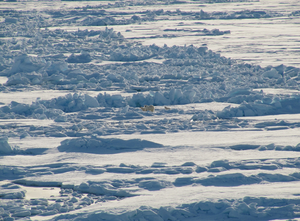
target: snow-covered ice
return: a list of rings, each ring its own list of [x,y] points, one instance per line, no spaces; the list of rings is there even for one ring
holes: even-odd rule
[[[0,220],[114,220],[131,221],[188,220],[300,220],[300,138],[300,110],[299,13],[300,3],[295,0],[288,1],[272,0],[250,1],[237,0],[232,2],[212,0],[192,1],[124,1],[23,1],[19,2],[3,1],[0,5]]]

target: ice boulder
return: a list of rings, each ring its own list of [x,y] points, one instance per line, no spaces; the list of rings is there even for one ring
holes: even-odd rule
[[[120,95],[112,95],[105,93],[104,94],[100,93],[99,93],[97,97],[97,99],[99,103],[99,105],[107,107],[126,107],[127,103],[126,104],[126,99]]]
[[[232,97],[240,95],[250,95],[252,91],[248,88],[239,88],[231,90],[228,94],[229,97]]]
[[[181,90],[179,89],[174,89],[173,87],[169,93],[169,97],[172,103],[173,104],[177,104],[179,100],[180,100],[183,95]]]
[[[49,65],[50,66],[46,69],[46,73],[47,72],[49,76],[56,73],[64,73],[68,71],[68,64],[65,62],[54,62]]]
[[[28,73],[40,70],[40,69],[46,65],[46,61],[42,58],[30,56],[29,57],[26,53],[15,58],[15,61],[11,69],[8,73],[7,75],[10,76],[17,73],[22,72]]]
[[[290,66],[286,68],[285,71],[285,75],[292,77],[297,77],[295,76],[299,75],[300,72],[300,68],[296,68],[294,67]]]
[[[191,121],[201,121],[212,120],[217,119],[217,117],[215,113],[209,110],[204,110],[206,111],[200,111],[200,113],[193,115],[193,118],[192,116]]]
[[[54,98],[50,100],[43,100],[39,102],[44,105],[47,108],[55,109],[59,109],[65,112],[73,112],[83,110],[85,110],[89,108],[98,107],[99,103],[96,98],[90,96],[90,95],[78,93],[73,93],[75,94],[68,94],[64,96],[61,96],[57,98]]]
[[[28,104],[19,103],[14,101],[13,101],[7,106],[10,108],[8,108],[10,113],[14,113],[16,114],[28,116],[32,114],[33,112],[33,106]]]
[[[29,79],[28,79],[20,74],[21,73],[17,73],[17,74],[10,76],[7,81],[5,85],[7,86],[18,85],[20,84],[25,85],[30,83]]]
[[[6,137],[1,137],[0,140],[0,155],[12,154],[10,153],[12,153],[14,149],[10,146],[8,142],[8,138]]]
[[[124,78],[119,74],[108,74],[107,79],[111,81],[116,83],[120,83],[124,82]]]
[[[88,15],[90,16],[86,16],[84,20],[82,21],[82,25],[85,26],[107,26],[109,24],[113,24],[115,23],[115,19],[112,17],[98,18],[100,17],[94,16]],[[87,34],[91,34],[91,32],[89,32],[86,30],[82,32],[87,32]]]
[[[153,105],[154,101],[154,95],[152,94],[145,95],[141,93],[136,93],[138,94],[133,94],[133,95],[130,100],[129,98],[128,104],[131,106],[136,107],[143,107],[145,105]]]
[[[41,84],[42,80],[42,76],[43,78],[42,74],[34,72],[30,72],[32,73],[26,73],[25,76],[31,83],[32,84],[34,85]]]
[[[19,84],[26,85],[28,84],[37,85],[41,84],[43,79],[42,80],[42,75],[39,73],[37,73],[34,71],[30,73],[19,73],[12,75],[9,77],[8,78],[7,83],[6,81],[6,86],[17,85]]]
[[[87,94],[85,94],[85,103],[87,107],[98,107],[99,105],[99,104],[96,98],[93,97]]]
[[[129,110],[129,105],[127,105],[123,108],[120,108],[120,112],[118,113],[122,114],[126,114]]]
[[[78,190],[81,192],[85,193],[89,193],[97,195],[115,196],[118,197],[127,197],[134,196],[134,194],[132,194],[128,191],[126,191],[122,189],[118,189],[111,185],[112,184],[104,183],[97,183],[89,181],[88,182],[84,182],[79,185],[74,186],[74,190]]]
[[[156,92],[154,96],[154,105],[170,105],[170,101],[160,92]]]
[[[119,49],[112,51],[112,53],[110,55],[110,60],[113,61],[139,61],[151,58],[152,57],[156,56],[156,52],[150,47],[146,46],[139,46],[141,47],[136,47],[123,49]]]
[[[85,53],[83,53],[78,55],[72,54],[69,58],[68,56],[67,62],[72,63],[87,63],[91,61],[92,59],[90,55],[91,54]]]
[[[272,68],[272,69],[267,71],[263,73],[263,77],[272,78],[273,78],[277,79],[282,77],[279,73],[278,75],[278,71],[276,69]]]
[[[229,106],[225,107],[222,111],[218,111],[216,116],[219,118],[223,118],[223,119],[235,117],[252,116],[261,116],[274,113],[275,109],[276,109],[275,106],[271,105],[266,105],[268,104],[249,102],[251,103],[244,102],[238,107],[233,107]]]
[[[143,180],[141,181],[140,181],[138,186],[141,188],[146,189],[150,191],[154,191],[162,189],[168,186],[171,186],[171,183],[165,181],[157,180]]]

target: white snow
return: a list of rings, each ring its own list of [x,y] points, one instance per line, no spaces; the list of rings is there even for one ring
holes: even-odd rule
[[[262,0],[258,1],[156,1],[126,1],[40,1],[2,2],[0,6],[0,220],[120,220],[124,221],[211,220],[296,220],[300,218],[299,195],[300,169],[300,111],[299,14],[299,1]]]

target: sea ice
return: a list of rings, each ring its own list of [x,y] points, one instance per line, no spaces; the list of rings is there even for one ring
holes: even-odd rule
[[[299,20],[298,2],[282,4],[265,1],[251,3],[220,1],[187,2],[175,1],[153,1],[80,2],[54,1],[50,4],[43,2],[1,3],[0,12],[0,109],[0,220],[168,220],[260,220],[295,219],[299,217],[300,147],[299,141],[300,71],[296,55],[299,35],[295,30]],[[225,52],[238,56],[239,60],[223,56]],[[247,55],[255,59],[244,62]]]

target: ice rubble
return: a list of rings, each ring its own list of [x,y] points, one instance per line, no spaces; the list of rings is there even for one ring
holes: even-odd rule
[[[158,208],[140,207],[140,208],[128,213],[117,215],[110,214],[104,211],[94,214],[90,214],[87,216],[79,213],[72,215],[64,215],[58,216],[55,220],[67,219],[76,220],[89,220],[101,217],[107,220],[111,220],[116,219],[124,221],[135,220],[187,220],[201,216],[204,220],[212,218],[219,220],[224,219],[233,219],[252,220],[254,216],[256,220],[273,219],[287,217],[293,217],[296,205],[300,202],[296,199],[283,200],[277,199],[269,199],[262,197],[258,198],[246,197],[245,198],[236,200],[220,200],[215,202],[207,201],[203,201],[196,203],[184,205],[175,208],[165,207]]]
[[[3,118],[17,118],[21,116],[37,118],[38,119],[57,119],[57,121],[64,121],[62,117],[67,113],[88,110],[92,110],[91,108],[98,108],[102,107],[111,108],[122,108],[119,113],[128,114],[129,108],[124,108],[128,105],[132,107],[141,107],[145,105],[166,106],[166,105],[187,104],[200,102],[195,90],[189,90],[182,92],[182,90],[173,88],[169,92],[151,92],[148,94],[139,93],[135,94],[131,97],[119,95],[112,95],[105,93],[99,93],[96,98],[87,94],[79,93],[70,94],[49,100],[38,100],[30,105],[19,103],[14,101],[7,105],[0,108],[0,113]],[[271,95],[253,91],[248,89],[232,90],[227,96],[221,99],[225,99],[230,103],[241,104],[237,107],[226,106],[222,111],[214,112],[210,111],[210,113],[206,111],[193,115],[192,120],[202,119],[206,120],[220,118],[230,118],[248,116],[256,116],[280,114],[293,113],[299,113],[299,107],[300,95]],[[97,113],[97,109],[93,110]],[[216,101],[221,100],[216,98]]]
[[[167,100],[161,101],[164,96],[172,104],[181,104],[195,102],[214,101],[225,101],[234,102],[238,99],[243,100],[242,94],[238,94],[233,99],[231,93],[237,86],[247,88],[262,88],[271,85],[278,87],[298,88],[298,79],[299,69],[291,67],[280,66],[263,68],[246,64],[238,64],[234,61],[220,56],[204,47],[196,47],[192,46],[182,47],[175,46],[171,47],[145,46],[127,43],[121,35],[115,39],[110,39],[105,35],[114,33],[112,29],[107,29],[96,33],[89,31],[66,32],[62,31],[55,33],[66,40],[83,36],[87,37],[93,33],[97,38],[88,38],[87,43],[89,42],[97,48],[98,52],[87,52],[95,49],[87,44],[87,50],[75,56],[76,44],[61,45],[60,50],[73,53],[70,57],[66,57],[62,54],[50,56],[33,49],[24,54],[16,56],[15,61],[2,71],[1,75],[10,77],[5,85],[15,89],[30,86],[40,86],[51,89],[84,90],[125,90],[129,92],[142,91],[155,91],[154,97],[159,100],[158,105],[168,104]],[[131,61],[125,65],[111,65],[95,66],[86,62],[100,59],[106,61]],[[146,61],[148,58],[165,59],[162,65]],[[14,43],[7,41],[3,50],[8,50]],[[45,44],[44,49],[53,50],[52,44]],[[51,35],[49,30],[43,30],[40,35]],[[111,42],[104,47],[102,42],[107,39]],[[3,61],[4,68],[8,62],[6,57]],[[38,57],[34,57],[28,53],[40,55]],[[70,62],[75,62],[76,66],[72,66]],[[133,63],[140,60],[145,62],[139,63]],[[252,94],[252,99],[259,95]],[[114,44],[119,45],[116,50]]]
[[[220,112],[217,113],[217,116],[221,118],[239,117],[246,116],[257,116],[268,115],[281,114],[294,113],[298,113],[299,109],[300,99],[300,95],[295,95],[297,96],[286,96],[281,98],[277,96],[270,97],[266,96],[259,100],[254,100],[256,101],[247,103],[247,101],[243,101],[243,103],[238,107],[232,107],[234,108],[228,107],[226,108]]]
[[[8,142],[8,137],[0,137],[0,156],[5,155],[19,154],[23,152],[23,151],[20,150],[18,146],[10,145]]]
[[[27,190],[23,190],[20,186],[10,183],[8,183],[0,186],[0,198],[3,199],[23,199],[25,197],[26,191]]]
[[[207,219],[212,217],[216,219],[237,219],[250,220],[254,217],[258,220],[264,220],[267,218],[276,218],[293,217],[295,211],[298,211],[297,206],[299,199],[270,199],[262,197],[246,197],[241,199],[231,200],[205,201],[190,204],[186,204],[173,208],[169,207],[153,208],[143,206],[133,211],[117,215],[111,214],[106,211],[102,211],[86,215],[82,213],[69,214],[57,216],[54,220],[60,220],[64,219],[73,220],[87,220],[96,219],[99,217],[109,220],[117,219],[120,220],[141,220],[145,219],[150,220],[185,220],[189,218],[197,217],[201,216],[202,218]],[[78,198],[78,195],[71,191],[64,191],[65,194],[73,193],[74,196],[67,201],[62,201],[56,200],[56,202],[52,203],[44,199],[36,199],[28,201],[22,199],[15,202],[14,207],[10,210],[12,214],[4,210],[8,208],[6,204],[5,208],[1,212],[2,218],[11,217],[24,217],[32,215],[39,215],[44,216],[57,214],[63,212],[67,212],[90,205],[96,202],[103,202],[117,198],[113,195],[118,194],[110,190],[112,195],[110,197],[95,197],[95,199],[91,199],[87,197]],[[103,191],[108,192],[103,184],[94,184],[82,183],[78,188],[84,190],[89,189],[94,190],[98,189],[102,193]]]

